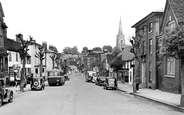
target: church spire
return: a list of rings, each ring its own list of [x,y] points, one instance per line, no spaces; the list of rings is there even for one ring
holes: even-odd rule
[[[120,16],[119,29],[118,35],[123,35],[122,30],[121,20],[121,16]]]

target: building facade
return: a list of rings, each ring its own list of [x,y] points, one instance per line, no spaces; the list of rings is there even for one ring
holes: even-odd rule
[[[140,55],[142,60],[141,65],[141,83],[142,87],[146,87],[152,89],[160,89],[160,87],[158,87],[160,83],[159,79],[158,81],[158,76],[156,75],[157,69],[157,62],[156,58],[157,52],[156,54],[157,42],[157,38],[156,38],[159,34],[160,30],[160,26],[162,21],[163,16],[163,12],[152,12],[132,26],[134,29],[135,27],[135,36],[140,38],[141,40],[141,44],[139,50]]]
[[[181,60],[180,60],[176,58],[167,56],[163,56],[162,52],[160,50],[159,56],[158,54],[159,59],[162,63],[160,65],[158,69],[158,76],[162,82],[161,86],[163,91],[174,93],[181,93],[181,72],[179,72],[184,70],[181,70]],[[161,31],[159,36],[158,37],[159,40],[168,32],[166,31],[171,31],[169,32],[175,31],[175,29],[178,25],[179,23],[184,22],[184,1],[182,0],[167,0],[165,6],[164,12],[163,19],[161,26]],[[162,42],[160,40],[159,42],[159,47],[162,47]]]

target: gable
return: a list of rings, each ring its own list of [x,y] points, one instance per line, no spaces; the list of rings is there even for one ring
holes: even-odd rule
[[[173,19],[176,23],[177,24],[182,21],[184,21],[184,0],[167,0],[165,5],[164,14],[164,15],[161,27],[161,32],[164,32],[164,29],[169,22],[170,20],[170,16],[172,21]]]

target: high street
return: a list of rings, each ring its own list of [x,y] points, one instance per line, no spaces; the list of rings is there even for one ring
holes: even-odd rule
[[[182,115],[183,113],[174,110],[168,107],[140,98],[121,92],[117,90],[104,90],[103,87],[95,85],[94,83],[89,83],[85,82],[85,78],[79,73],[73,73],[70,77],[70,81],[66,81],[65,86],[46,86],[44,91],[29,91],[20,94],[16,94],[12,103],[8,103],[3,105],[0,109],[0,115],[62,115],[117,115],[173,115]]]

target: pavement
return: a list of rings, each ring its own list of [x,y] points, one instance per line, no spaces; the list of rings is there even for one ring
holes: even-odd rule
[[[172,108],[182,112],[184,112],[184,107],[182,107],[180,106],[180,102],[181,94],[177,94],[165,92],[156,89],[156,90],[144,88],[139,89],[137,92],[138,93],[133,93],[133,89],[132,85],[126,84],[127,83],[118,82],[118,90],[132,95],[143,98],[159,103],[167,106],[172,107]]]

